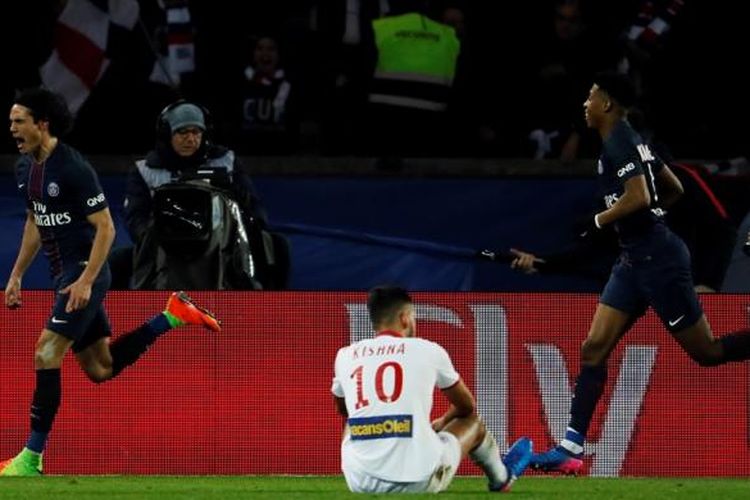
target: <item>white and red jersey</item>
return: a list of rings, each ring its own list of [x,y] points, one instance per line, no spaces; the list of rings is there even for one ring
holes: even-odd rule
[[[433,473],[441,454],[441,446],[438,436],[432,429],[430,419],[434,388],[446,389],[457,383],[460,379],[447,352],[436,343],[420,338],[406,338],[395,332],[383,331],[374,338],[361,341],[340,349],[335,359],[335,373],[331,390],[335,396],[345,398],[348,415],[348,431],[342,443],[342,469],[353,469],[387,481],[400,482],[412,482],[425,480]]]

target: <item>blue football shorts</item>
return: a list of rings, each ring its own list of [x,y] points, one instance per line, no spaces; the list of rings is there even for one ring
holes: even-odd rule
[[[92,292],[89,302],[85,308],[68,313],[65,310],[70,294],[63,294],[59,292],[77,279],[83,270],[83,264],[65,270],[55,281],[55,304],[46,325],[47,329],[74,341],[72,348],[76,354],[102,338],[111,336],[111,327],[103,303],[106,293],[110,287],[111,277],[109,267],[105,264],[99,274],[92,287]]]
[[[613,267],[610,277],[601,295],[600,302],[636,317],[642,316],[650,305],[670,333],[676,333],[695,324],[703,315],[702,308],[695,290],[692,278],[689,251],[681,239],[668,230],[649,238],[647,242],[634,249],[624,250]]]

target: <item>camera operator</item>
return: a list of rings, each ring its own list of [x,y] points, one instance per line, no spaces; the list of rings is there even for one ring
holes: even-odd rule
[[[267,225],[265,215],[255,194],[251,180],[238,163],[232,150],[211,143],[211,123],[208,110],[194,103],[181,100],[166,107],[158,117],[156,131],[156,146],[145,158],[137,161],[128,176],[124,209],[126,227],[134,243],[132,289],[154,289],[160,286],[157,276],[166,265],[158,262],[159,236],[155,230],[155,211],[154,196],[158,189],[164,186],[188,183],[203,176],[207,185],[222,191],[240,207],[242,221],[254,255],[265,253],[261,233]]]

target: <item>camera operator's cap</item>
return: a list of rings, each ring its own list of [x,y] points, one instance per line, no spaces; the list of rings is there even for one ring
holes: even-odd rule
[[[174,133],[183,128],[190,127],[196,127],[204,131],[206,130],[205,118],[202,110],[196,105],[189,103],[185,103],[177,106],[167,112],[166,119],[169,124],[171,132]]]

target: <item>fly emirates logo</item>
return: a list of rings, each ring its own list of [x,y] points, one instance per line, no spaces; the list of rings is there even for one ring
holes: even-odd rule
[[[36,225],[40,227],[50,227],[66,225],[73,221],[69,212],[53,213],[47,213],[47,206],[44,204],[33,200],[34,216]]]

